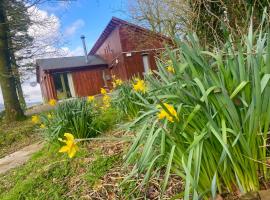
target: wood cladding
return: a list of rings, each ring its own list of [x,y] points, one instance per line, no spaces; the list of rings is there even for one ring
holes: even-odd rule
[[[104,83],[103,79],[102,70],[98,69],[94,70],[87,70],[75,72],[72,73],[73,80],[75,91],[77,96],[82,96],[80,97],[86,96],[99,94],[100,92],[100,88],[104,87]]]
[[[47,73],[46,73],[43,71],[41,71],[40,77],[42,77],[41,80],[40,85],[42,94],[44,101],[49,101],[51,99],[57,99],[56,90],[55,92],[54,82],[51,74]]]
[[[152,33],[152,32],[118,19],[112,19],[109,25],[106,29],[105,35],[101,40],[99,39],[90,52],[94,55],[98,55],[106,61],[108,65],[106,66],[93,66],[97,68],[87,69],[81,69],[77,68],[72,71],[72,76],[74,88],[76,95],[81,97],[98,94],[100,93],[100,88],[104,87],[105,85],[102,71],[105,70],[106,75],[113,75],[123,80],[127,80],[135,76],[143,76],[144,71],[143,56],[147,54],[150,68],[152,70],[157,69],[155,60],[166,44],[172,45],[171,40],[161,35]],[[44,71],[40,70],[40,83],[43,97],[46,101],[52,98],[56,98],[56,92],[53,79],[51,74],[46,74]],[[111,87],[110,79],[107,86]],[[70,70],[63,68],[63,72]]]

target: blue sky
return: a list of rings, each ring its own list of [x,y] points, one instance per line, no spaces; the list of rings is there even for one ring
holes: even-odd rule
[[[65,40],[67,41],[67,45],[69,49],[74,51],[81,46],[80,34],[84,34],[86,36],[87,48],[89,50],[97,39],[111,18],[114,16],[124,19],[126,19],[127,14],[122,12],[126,9],[125,8],[127,0],[76,0],[70,3],[55,3],[47,4],[40,7],[50,14],[54,14],[60,19],[61,25],[61,30],[65,36]]]
[[[59,24],[59,28],[57,25],[57,31],[63,34],[64,39],[66,43],[60,47],[68,49],[68,51],[72,53],[71,55],[83,55],[83,51],[80,37],[83,33],[86,37],[87,49],[89,51],[96,41],[112,17],[113,16],[118,17],[123,19],[127,19],[128,14],[122,11],[125,10],[126,4],[128,0],[74,0],[68,4],[61,2],[55,3],[51,3],[44,5],[39,5],[38,8],[43,14],[50,16],[56,16],[57,21]],[[25,81],[22,85],[26,101],[29,102],[42,102],[41,92],[39,84],[31,87],[31,82],[35,82],[37,77],[33,74],[29,80]],[[3,103],[3,97],[2,99],[1,88],[0,90],[0,104]],[[53,29],[56,27],[49,27],[49,32],[52,31],[54,35]],[[45,30],[38,30],[42,32]]]

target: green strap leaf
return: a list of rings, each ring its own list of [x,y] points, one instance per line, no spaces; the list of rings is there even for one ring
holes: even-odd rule
[[[232,99],[246,86],[248,82],[246,81],[242,81],[236,88],[230,96],[230,99]]]

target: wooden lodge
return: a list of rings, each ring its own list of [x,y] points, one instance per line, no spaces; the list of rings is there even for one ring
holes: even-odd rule
[[[146,29],[117,18],[113,17],[92,48],[89,53],[84,56],[80,56],[56,58],[42,59],[37,60],[37,81],[40,83],[42,94],[44,101],[48,101],[50,99],[61,99],[65,98],[86,96],[98,94],[101,87],[110,88],[112,74],[123,80],[127,80],[135,76],[141,76],[146,72],[150,70],[156,69],[155,57],[163,50],[166,44],[170,44],[171,40],[168,38],[159,34],[154,33]]]

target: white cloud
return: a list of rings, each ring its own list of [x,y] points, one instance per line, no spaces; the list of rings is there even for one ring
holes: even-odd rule
[[[31,15],[31,19],[37,22],[29,28],[29,33],[34,39],[34,46],[30,49],[36,51],[34,58],[25,59],[23,62],[26,63],[34,63],[36,58],[43,58],[65,56],[76,56],[83,55],[83,49],[81,45],[72,50],[70,48],[63,45],[64,42],[59,40],[59,38],[62,38],[61,29],[61,22],[59,18],[53,14],[50,14],[46,11],[40,9],[36,7],[32,7],[28,10]],[[32,86],[31,83],[36,82],[36,76],[35,71],[30,71],[24,72],[22,76],[23,82],[22,86],[26,102],[30,103],[35,102],[42,102],[42,98],[40,86],[39,84],[35,84],[35,86]],[[84,20],[78,19],[65,29],[64,36],[70,36],[74,34],[79,29],[85,25]],[[28,51],[27,49],[17,52],[17,55],[27,55]],[[2,91],[0,87],[0,104],[3,103]]]
[[[51,13],[57,13],[61,12],[61,13],[67,10],[71,7],[71,2],[69,1],[59,1],[55,2],[52,2],[50,5],[50,2],[47,2],[47,5],[45,7],[46,10]]]
[[[28,58],[21,61],[25,64],[31,64],[35,63],[35,59],[39,58],[50,57],[55,57],[69,54],[70,50],[68,49],[63,50],[61,46],[62,44],[60,40],[59,42],[59,38],[61,38],[61,30],[60,32],[61,24],[60,19],[56,16],[38,8],[34,6],[30,7],[28,11],[31,16],[31,18],[35,23],[28,29],[29,33],[34,39],[34,44],[31,48],[31,52],[34,52],[34,57]],[[39,84],[36,84],[34,87],[29,84],[32,82],[36,82],[36,76],[35,72],[28,71],[22,70],[23,74],[22,75],[23,82],[22,86],[26,101],[29,102],[42,102],[41,90]],[[24,49],[16,53],[17,56],[28,55],[29,49]],[[3,103],[3,98],[2,93],[0,87],[0,104]]]
[[[78,46],[73,50],[69,50],[68,56],[83,56],[84,55],[84,51],[82,46]]]
[[[85,22],[81,19],[77,19],[79,20],[74,21],[71,25],[66,28],[64,32],[64,36],[71,36],[76,33],[76,31],[83,27],[85,24]]]

